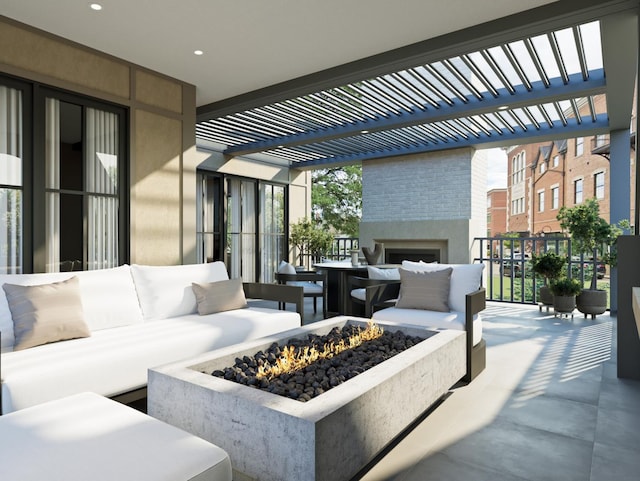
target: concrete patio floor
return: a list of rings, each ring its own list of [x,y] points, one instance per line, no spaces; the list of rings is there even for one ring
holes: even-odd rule
[[[363,481],[391,480],[395,481],[520,480],[607,481],[640,479],[640,382],[618,379],[616,375],[616,319],[607,315],[598,316],[595,320],[584,319],[578,311],[573,319],[555,319],[552,313],[540,312],[537,307],[490,302],[483,314],[483,329],[488,348],[486,370],[470,384],[453,389],[449,397],[359,479]]]

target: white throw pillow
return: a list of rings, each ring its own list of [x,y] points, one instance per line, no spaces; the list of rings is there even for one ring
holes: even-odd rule
[[[292,264],[288,262],[283,260],[279,265],[278,269],[278,273],[285,274],[296,274],[296,272],[295,268]]]
[[[371,266],[367,266],[368,275],[369,279],[380,280],[400,280],[400,273],[398,268],[390,268],[384,269]]]
[[[406,261],[402,261],[402,268],[409,270],[420,272],[431,272],[448,268],[453,268],[449,295],[449,306],[452,311],[465,312],[466,302],[466,295],[475,291],[481,287],[482,275],[484,264],[442,264]]]
[[[229,279],[224,262],[217,261],[212,263],[174,266],[152,266],[132,265],[131,268],[140,303],[145,320],[157,320],[197,313],[197,303],[192,287],[192,283],[206,283],[220,281]]]

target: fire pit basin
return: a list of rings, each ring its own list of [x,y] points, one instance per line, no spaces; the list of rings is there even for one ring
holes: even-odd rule
[[[303,338],[309,333],[325,334],[334,327],[355,324],[366,327],[367,319],[338,317],[280,333],[276,335],[214,351],[195,358],[149,370],[148,387],[148,413],[153,416],[205,439],[225,449],[229,454],[235,471],[257,480],[348,480],[370,462],[381,450],[448,391],[465,373],[466,368],[464,331],[435,332],[412,326],[395,326],[379,323],[387,331],[399,330],[411,335],[425,337],[424,341],[315,398],[303,403],[209,375],[213,370],[232,365],[236,357],[253,354],[275,342],[282,343],[294,337]]]

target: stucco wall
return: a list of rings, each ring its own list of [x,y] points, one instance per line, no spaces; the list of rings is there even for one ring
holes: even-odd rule
[[[186,83],[143,68],[0,16],[0,72],[121,105],[129,109],[131,217],[130,240],[130,263],[169,264],[191,263],[196,261],[195,236],[196,176],[197,158],[195,148],[195,87]]]

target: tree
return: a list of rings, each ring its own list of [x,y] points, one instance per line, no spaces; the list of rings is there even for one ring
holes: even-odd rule
[[[304,256],[309,254],[317,260],[328,253],[333,243],[333,236],[330,232],[318,225],[312,223],[309,219],[305,218],[290,226],[289,240],[297,249],[299,257],[300,265],[304,265]]]
[[[362,213],[362,169],[360,165],[353,165],[317,170],[312,173],[312,202],[313,222],[330,229],[337,233],[353,237],[359,237],[359,224]]]
[[[622,232],[620,227],[610,224],[599,215],[599,204],[595,198],[591,198],[580,204],[569,208],[565,206],[561,208],[557,216],[562,228],[570,233],[573,251],[593,257],[595,263],[598,258],[598,249],[602,252],[602,260],[606,263],[612,264],[616,261],[611,256],[607,249],[615,244],[616,239]],[[596,290],[596,269],[593,269],[590,289]],[[622,222],[622,228],[626,226],[629,222]]]

